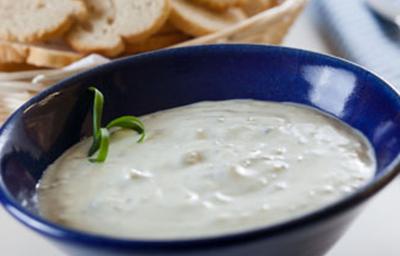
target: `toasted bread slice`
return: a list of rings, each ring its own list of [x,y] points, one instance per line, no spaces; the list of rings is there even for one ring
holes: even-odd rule
[[[0,72],[11,72],[24,71],[38,69],[38,67],[31,65],[23,63],[0,63]]]
[[[276,0],[245,0],[245,1],[242,7],[244,11],[245,11],[247,15],[252,16],[263,11],[268,9],[276,5],[278,1]]]
[[[76,0],[0,0],[0,15],[1,19],[0,26],[0,39],[11,41],[15,41],[29,43],[42,41],[59,36],[68,30],[76,18],[82,19],[86,15],[87,11],[82,1]]]
[[[191,0],[194,2],[202,5],[210,9],[218,11],[225,11],[229,8],[237,6],[241,6],[246,0]],[[253,0],[249,0],[252,1],[254,1]]]
[[[169,0],[85,0],[90,12],[89,18],[86,22],[76,24],[69,32],[66,37],[67,41],[73,49],[83,53],[98,53],[110,57],[116,56],[123,52],[125,48],[124,41],[131,43],[146,39],[160,29],[168,18],[170,9],[170,4]]]
[[[59,68],[66,66],[82,58],[85,55],[77,53],[71,50],[63,49],[52,48],[40,46],[32,46],[28,49],[30,49],[29,54],[26,60],[26,63],[40,67]]]
[[[159,29],[155,35],[164,34],[177,33],[181,31],[173,25],[168,19],[163,26],[162,26],[160,30]]]
[[[190,35],[197,36],[201,36],[219,31],[247,18],[243,10],[236,8],[231,8],[224,12],[216,12],[208,9],[202,6],[198,5],[186,0],[172,0],[172,7],[170,19],[173,24],[179,29],[185,33]]]
[[[125,54],[129,55],[130,54],[140,53],[143,52],[155,50],[163,48],[168,47],[175,44],[180,43],[191,38],[191,37],[180,32],[174,32],[172,33],[168,33],[158,34],[154,35],[143,41],[137,43],[131,44],[126,44]]]
[[[24,44],[15,43],[11,43],[6,41],[0,41],[0,63],[12,63],[16,64],[17,63],[21,64],[25,63],[26,59],[29,54],[29,46]]]
[[[49,44],[28,44],[16,43],[4,41],[0,41],[0,64],[10,67],[15,66],[21,66],[23,64],[33,65],[39,67],[58,68],[63,67],[72,63],[73,62],[78,60],[83,57],[83,55],[72,51],[65,46]],[[20,63],[21,65],[15,65]]]

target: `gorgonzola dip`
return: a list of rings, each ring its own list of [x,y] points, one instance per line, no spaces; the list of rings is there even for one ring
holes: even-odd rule
[[[210,236],[261,227],[286,220],[322,207],[344,196],[366,183],[374,175],[375,167],[374,155],[368,142],[361,134],[339,121],[310,108],[297,105],[246,100],[230,100],[215,102],[203,102],[150,114],[142,117],[148,136],[144,143],[137,143],[138,135],[131,130],[120,130],[112,133],[107,161],[103,163],[88,162],[87,153],[92,139],[86,139],[69,149],[46,170],[38,188],[40,214],[59,224],[85,231],[122,238],[163,239]]]

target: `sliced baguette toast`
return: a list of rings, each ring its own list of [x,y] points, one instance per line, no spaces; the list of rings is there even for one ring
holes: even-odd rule
[[[158,31],[163,25],[167,19],[170,11],[170,4],[169,0],[85,0],[90,12],[88,20],[77,24],[70,30],[66,36],[66,40],[71,47],[76,50],[83,53],[98,53],[110,57],[116,56],[123,52],[125,47],[125,42],[134,43],[147,38]]]
[[[187,0],[172,0],[172,8],[170,18],[172,24],[185,33],[194,36],[201,36],[216,32],[243,20],[247,18],[243,10],[236,8],[231,8],[224,12],[216,12],[199,5],[193,3]]]
[[[0,63],[0,72],[9,72],[26,71],[31,70],[38,69],[38,67],[31,65],[23,63]]]
[[[225,11],[230,8],[233,7],[237,6],[241,6],[246,0],[191,0],[194,2],[202,5],[210,9],[218,11]],[[255,1],[253,0],[248,0],[251,1]],[[258,0],[254,0],[256,1]]]
[[[246,13],[248,16],[252,16],[270,8],[276,5],[277,5],[277,0],[245,0],[245,1],[242,6],[242,8]]]
[[[178,32],[167,33],[157,34],[150,37],[140,42],[132,44],[126,44],[125,54],[129,55],[132,54],[138,53],[155,50],[171,46],[172,45],[180,43],[189,39],[190,39],[190,36],[184,34],[178,31]]]
[[[83,2],[78,0],[0,0],[0,15],[1,19],[0,26],[0,39],[10,41],[15,41],[28,43],[37,42],[42,42],[49,39],[57,37],[61,35],[68,30],[76,19],[83,19],[87,15],[87,11]]]
[[[58,45],[52,44],[30,44],[16,43],[4,41],[0,41],[0,64],[6,67],[13,67],[25,65],[32,65],[38,67],[54,68],[58,68],[63,67],[73,62],[78,60],[84,56],[69,49],[65,46]],[[20,64],[22,65],[15,65]]]

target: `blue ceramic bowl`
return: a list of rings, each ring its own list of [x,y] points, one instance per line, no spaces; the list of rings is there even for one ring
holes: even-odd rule
[[[303,256],[320,255],[327,251],[340,236],[368,199],[380,190],[399,173],[400,131],[400,98],[398,93],[380,78],[360,67],[339,59],[310,52],[288,48],[244,45],[219,45],[172,49],[118,60],[63,81],[30,100],[12,115],[2,128],[0,134],[0,198],[5,208],[20,222],[53,241],[71,254],[84,255],[198,255],[225,256],[292,255]],[[204,100],[218,100],[245,98],[283,102],[294,102],[308,105],[329,113],[358,129],[370,140],[376,152],[378,166],[375,177],[370,183],[338,202],[306,215],[283,223],[246,232],[199,239],[158,241],[152,240],[125,240],[93,235],[59,226],[44,219],[37,215],[34,201],[30,200],[35,194],[35,186],[44,169],[69,147],[91,132],[90,106],[91,96],[87,92],[87,86],[98,86],[106,96],[104,122],[122,114],[139,115]]]

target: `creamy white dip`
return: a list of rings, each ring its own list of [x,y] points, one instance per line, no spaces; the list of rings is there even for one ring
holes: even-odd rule
[[[203,102],[159,112],[142,117],[149,135],[143,144],[137,143],[138,135],[131,130],[120,130],[112,134],[108,157],[105,163],[90,163],[86,155],[92,139],[86,139],[69,149],[46,170],[38,188],[40,214],[53,221],[74,228],[95,233],[126,238],[157,238],[161,239],[195,237],[220,234],[265,226],[292,218],[316,209],[340,198],[366,183],[374,174],[375,162],[372,150],[367,141],[358,133],[339,121],[309,108],[295,105],[245,100],[231,100],[216,102]]]

